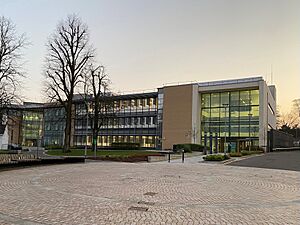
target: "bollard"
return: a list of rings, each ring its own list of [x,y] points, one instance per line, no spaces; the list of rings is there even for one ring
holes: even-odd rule
[[[182,163],[184,163],[184,149],[182,149]]]
[[[168,161],[170,164],[170,151],[168,154]]]

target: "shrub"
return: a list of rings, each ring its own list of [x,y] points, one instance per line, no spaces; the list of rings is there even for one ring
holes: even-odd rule
[[[111,145],[111,149],[120,150],[139,150],[140,148],[140,143],[135,143],[119,142],[113,142]]]
[[[200,151],[201,153],[204,149],[204,146],[197,144],[187,143],[185,144],[177,144],[173,145],[173,150],[176,151],[180,149],[184,149],[185,152]]]
[[[242,151],[241,152],[242,157],[243,156],[257,154],[261,154],[265,152],[261,150],[252,151],[248,151],[244,150]]]
[[[230,157],[240,157],[243,155],[239,152],[233,152],[229,153]]]
[[[47,150],[52,150],[59,149],[63,149],[63,146],[59,145],[49,145],[44,148]]]
[[[208,155],[202,158],[206,161],[221,161],[226,160],[230,158],[229,155],[224,155],[219,154],[215,155]]]
[[[264,149],[262,147],[256,146],[250,146],[250,151],[259,151],[264,152]],[[243,149],[240,150],[243,151],[248,151],[249,153],[249,148],[247,147]]]

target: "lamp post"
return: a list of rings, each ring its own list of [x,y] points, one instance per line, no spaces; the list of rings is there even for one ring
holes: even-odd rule
[[[248,114],[249,118],[249,153],[251,150],[251,133],[250,129],[251,121],[252,114],[250,113]]]
[[[85,99],[86,111],[86,136],[85,151],[85,158],[87,157],[87,153],[88,139],[88,122],[89,112],[88,108],[87,95],[87,76],[85,77],[84,90]]]
[[[224,140],[225,138],[224,143],[225,141],[224,146],[224,153],[226,156],[227,144],[226,138],[227,134],[227,131],[226,133],[227,129],[227,122],[226,124],[227,116],[227,107],[230,105],[227,103],[223,103],[225,104],[222,104],[225,109],[225,135]]]
[[[87,107],[86,114],[87,112],[86,121],[86,136],[85,151],[85,159],[87,157],[87,153],[88,139],[88,122],[89,124],[88,116],[89,118],[88,104]]]

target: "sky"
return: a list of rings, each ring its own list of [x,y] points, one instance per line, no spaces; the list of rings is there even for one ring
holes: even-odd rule
[[[250,77],[261,76],[270,84],[275,84],[277,88],[277,103],[282,111],[288,110],[293,99],[300,98],[300,0],[155,0],[48,0],[0,0],[0,14],[11,19],[16,25],[18,32],[26,34],[31,44],[24,51],[26,77],[23,84],[22,93],[27,101],[45,101],[42,96],[43,65],[46,52],[45,45],[49,36],[53,33],[58,22],[73,13],[79,15],[89,28],[92,43],[97,50],[97,61],[104,65],[112,81],[112,89],[117,92],[138,91],[145,91],[154,89],[173,82],[195,81],[200,82]]]

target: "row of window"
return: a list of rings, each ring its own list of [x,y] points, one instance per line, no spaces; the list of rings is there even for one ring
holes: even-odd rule
[[[142,147],[150,147],[154,148],[157,137],[158,136],[98,136],[97,143],[98,146],[103,147],[107,146],[111,146],[111,143],[119,142],[134,143],[140,143],[141,148]],[[87,144],[90,146],[91,146],[92,142],[92,137],[88,135],[87,143],[86,142],[86,136],[79,135],[74,137],[74,145],[79,146],[83,146]]]
[[[208,124],[202,124],[202,137],[203,137],[205,133],[217,133],[219,137],[226,137],[224,136],[231,137],[258,137],[259,133],[259,125],[255,124],[248,125],[236,124],[225,125],[223,124],[212,124],[206,123]]]
[[[109,127],[110,128],[123,128],[138,127],[142,127],[155,126],[157,123],[157,117],[155,116],[149,116],[147,117],[130,117],[110,118],[106,118],[103,122],[103,123],[102,127],[105,128]],[[85,129],[86,127],[86,119],[79,119],[75,121],[75,129]],[[89,121],[89,128],[91,127],[92,121]]]
[[[124,128],[139,127],[143,128],[144,127],[155,126],[157,123],[157,117],[126,117],[124,118],[106,118],[106,119],[103,123],[102,127],[105,128]],[[61,122],[51,123],[52,122],[48,122],[46,123],[45,124],[45,131],[63,131],[65,127],[65,124]],[[85,118],[83,119],[79,119],[75,120],[75,129],[86,129],[86,120]],[[35,125],[31,124],[27,124],[24,126],[28,129],[39,129],[40,125],[38,124]],[[92,120],[89,120],[89,124],[88,128],[90,129],[92,124]]]
[[[26,139],[27,138],[35,139],[39,139],[41,137],[42,131],[41,129],[31,130],[22,129],[22,137]]]
[[[140,99],[120,100],[116,100],[110,103],[111,102],[101,102],[99,106],[101,112],[109,112],[120,113],[124,112],[141,111],[156,111],[157,107],[157,98],[143,98],[145,99]],[[84,104],[79,104],[77,105],[76,106],[76,115],[85,115],[86,113],[86,105]],[[89,106],[89,113],[93,113],[93,106],[91,103]]]
[[[120,100],[114,101],[113,105],[115,109],[119,109],[134,108],[156,108],[157,102],[157,98],[145,98],[141,99],[136,99],[124,100]]]
[[[44,145],[46,146],[53,145],[57,145],[62,146],[63,144],[63,137],[61,134],[60,136],[56,135],[57,136],[45,136],[44,139]]]
[[[22,117],[22,136],[24,140],[27,139],[38,139],[42,133],[42,126],[43,114],[39,112],[24,111]]]
[[[23,129],[34,130],[41,128],[42,126],[41,122],[35,123],[22,122],[24,123],[22,125]]]
[[[45,122],[45,131],[60,131],[64,130],[65,126],[65,124],[60,122],[61,123],[51,123],[47,122],[46,124]]]
[[[40,121],[44,118],[43,117],[42,113],[32,112],[25,112],[27,111],[23,112],[23,121]]]
[[[229,106],[240,106],[255,105],[259,105],[259,90],[242,90],[238,91],[233,91],[210,93],[205,93],[201,94],[201,107],[203,108]]]
[[[227,136],[228,137],[247,137],[251,136],[256,137],[258,136],[259,128],[259,90],[241,90],[239,91],[224,92],[214,93],[210,93],[202,94],[201,111],[201,129],[202,137],[207,132],[217,133],[221,137]]]
[[[259,121],[259,106],[250,106],[252,107],[247,107],[244,109],[245,107],[230,107],[229,111],[228,111],[223,108],[205,108],[201,110],[202,116],[201,114],[201,119],[202,123],[213,121],[227,122],[227,123],[235,121],[246,122],[250,123],[253,121]]]
[[[60,107],[62,108],[53,108],[45,109],[44,112],[45,119],[47,118],[51,118],[55,117],[55,118],[59,117],[63,117],[65,116],[65,112],[64,108]]]

